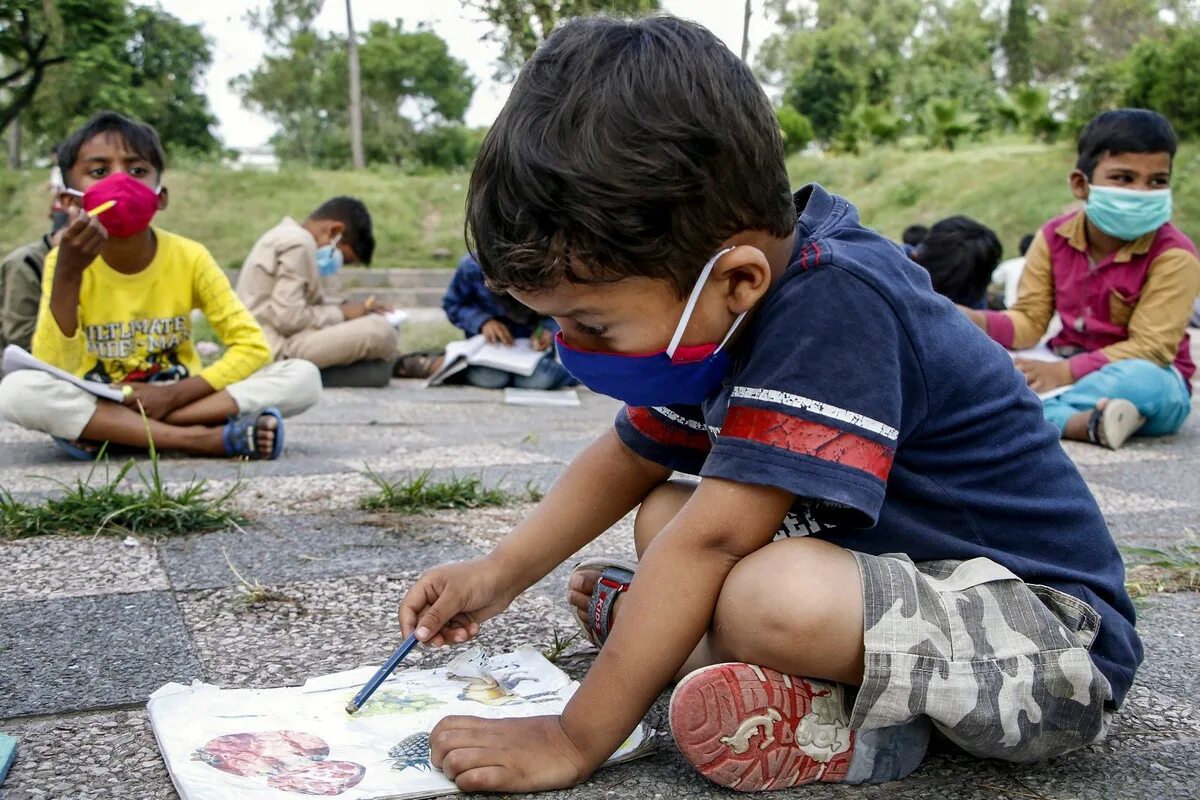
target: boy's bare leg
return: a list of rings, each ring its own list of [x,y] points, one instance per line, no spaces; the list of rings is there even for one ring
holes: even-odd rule
[[[195,455],[224,456],[225,452],[223,425],[180,425],[154,420],[146,420],[138,412],[119,404],[100,399],[96,406],[96,410],[81,434],[81,440],[106,441],[126,446],[145,448],[149,445],[147,427],[157,449],[176,450]],[[277,421],[269,416],[256,436],[259,453],[268,456],[273,447]]]
[[[847,550],[816,538],[794,538],[774,542],[739,561],[723,585],[711,628],[676,677],[706,665],[730,661],[744,661],[791,674],[855,685],[861,684],[864,655],[861,580],[855,559]],[[690,497],[695,485],[689,482],[668,481],[648,495],[639,510],[635,526],[635,541],[639,557]],[[577,572],[569,588],[569,601],[584,616],[599,572]],[[614,607],[611,619],[615,625],[619,602]]]
[[[163,418],[164,422],[179,426],[202,425],[206,426],[223,425],[230,415],[239,414],[238,406],[228,391],[223,390],[206,396],[196,401],[172,411]]]

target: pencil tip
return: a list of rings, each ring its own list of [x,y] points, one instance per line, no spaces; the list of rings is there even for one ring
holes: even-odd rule
[[[358,710],[359,710],[359,706],[351,702],[345,706],[345,710],[347,714],[352,715]]]

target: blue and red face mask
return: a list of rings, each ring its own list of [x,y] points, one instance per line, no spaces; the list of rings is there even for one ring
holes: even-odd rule
[[[561,331],[556,335],[556,348],[564,367],[577,379],[592,390],[622,401],[631,406],[645,407],[700,404],[720,383],[731,367],[731,360],[724,348],[746,315],[745,311],[737,317],[720,343],[684,346],[680,343],[702,290],[718,259],[734,248],[730,247],[715,254],[703,268],[692,291],[670,343],[664,350],[645,354],[626,354],[576,349],[567,344]]]

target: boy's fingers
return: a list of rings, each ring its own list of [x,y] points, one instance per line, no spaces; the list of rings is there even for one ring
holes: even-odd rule
[[[417,640],[424,642],[444,628],[449,620],[460,611],[460,602],[456,594],[448,591],[444,591],[433,604],[420,615],[416,632]]]

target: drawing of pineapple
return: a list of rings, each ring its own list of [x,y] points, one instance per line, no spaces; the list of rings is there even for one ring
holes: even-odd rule
[[[393,768],[402,770],[412,767],[422,770],[432,771],[429,737],[429,732],[419,732],[407,736],[390,749],[388,755],[393,761]]]

